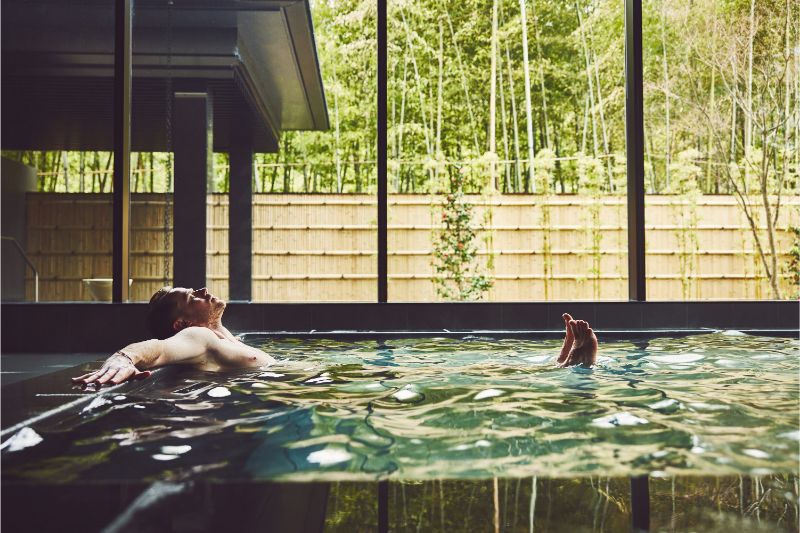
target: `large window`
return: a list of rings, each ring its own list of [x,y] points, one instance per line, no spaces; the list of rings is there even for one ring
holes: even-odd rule
[[[389,4],[389,215],[389,299],[395,301],[623,299],[627,296],[626,251],[623,13],[618,2],[512,2],[496,0],[485,8],[463,3],[416,2],[413,8],[400,2]]]
[[[232,201],[232,181],[241,180],[242,130],[252,152],[252,302],[377,301],[378,289],[378,159],[388,158],[388,301],[435,301],[628,300],[628,248],[624,2],[597,0],[566,2],[494,0],[487,4],[388,1],[387,121],[378,121],[377,0],[310,3],[313,25],[305,51],[289,27],[301,20],[290,9],[242,11],[242,3],[222,2],[213,10],[183,9],[181,3],[143,4],[134,10],[130,240],[131,301],[145,301],[160,285],[175,283],[181,248],[175,249],[176,159],[176,93],[209,95],[210,158],[206,173],[205,284],[223,298],[231,298],[232,243],[243,234],[228,227],[242,205]],[[642,4],[647,300],[776,299],[799,296],[800,203],[797,194],[800,157],[799,6],[785,1],[647,1]],[[72,8],[12,0],[3,7],[3,155],[3,165],[3,236],[14,238],[39,271],[39,300],[108,299],[112,274],[113,90],[113,5],[77,4]],[[35,299],[34,276],[13,240],[3,239],[3,299]],[[317,111],[308,90],[311,71],[322,78]],[[377,137],[385,127],[387,153],[378,154]]]
[[[113,160],[113,84],[110,75],[113,64],[113,3],[82,2],[60,3],[35,3],[10,1],[3,3],[2,96],[2,147],[3,151],[2,190],[3,235],[2,266],[4,300],[75,301],[110,298],[112,267],[112,201],[111,197]],[[24,254],[38,273],[38,284],[33,270],[25,263]],[[87,45],[90,53],[79,52]]]
[[[797,296],[796,228],[798,224],[797,174],[798,170],[798,7],[796,2],[770,1],[670,1],[654,0],[643,3],[645,170],[647,193],[647,299],[777,299]]]
[[[377,297],[376,243],[377,239],[376,205],[377,175],[376,133],[377,129],[376,2],[312,2],[315,36],[330,125],[327,131],[284,131],[278,152],[257,154],[254,190],[253,265],[253,300],[274,302],[317,301],[375,301]]]

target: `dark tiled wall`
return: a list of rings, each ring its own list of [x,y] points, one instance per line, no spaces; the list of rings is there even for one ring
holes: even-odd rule
[[[399,303],[262,304],[230,303],[225,315],[225,325],[233,331],[289,331],[298,332],[343,330],[376,331],[555,330],[563,328],[562,313],[569,312],[573,317],[588,320],[597,331],[612,330],[725,328],[779,330],[798,330],[798,305],[795,301],[741,301],[737,302],[595,302],[499,303]],[[61,303],[7,303],[2,305],[2,351],[7,352],[93,352],[112,351],[129,343],[148,338],[144,323],[147,304]]]

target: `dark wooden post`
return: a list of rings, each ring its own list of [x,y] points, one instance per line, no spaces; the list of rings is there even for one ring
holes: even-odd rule
[[[207,92],[176,92],[174,103],[174,138],[173,143],[175,156],[174,205],[174,238],[173,253],[175,285],[197,289],[206,285],[206,269],[207,195],[213,176],[213,128],[211,95]]]
[[[229,218],[229,299],[233,300],[252,301],[252,232],[253,150],[248,109],[246,102],[238,102],[230,134],[229,158],[230,162]]]

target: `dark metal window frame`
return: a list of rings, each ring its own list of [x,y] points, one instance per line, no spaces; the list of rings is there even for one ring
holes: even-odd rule
[[[628,225],[628,254],[629,301],[646,301],[644,233],[644,154],[642,50],[642,25],[641,0],[625,0],[625,65]],[[114,146],[113,257],[113,302],[124,302],[128,300],[129,257],[130,167],[130,118],[132,63],[131,40],[132,0],[115,0],[115,7]],[[387,234],[388,208],[387,171],[387,0],[377,0],[377,158],[378,162],[377,265],[377,303],[388,303]]]
[[[625,66],[627,189],[628,205],[628,255],[629,301],[646,301],[644,211],[644,147],[643,102],[642,39],[642,21],[641,0],[625,0]],[[378,82],[377,123],[378,191],[378,303],[388,302],[387,241],[387,112],[387,0],[377,0],[377,43],[378,49],[377,74]]]

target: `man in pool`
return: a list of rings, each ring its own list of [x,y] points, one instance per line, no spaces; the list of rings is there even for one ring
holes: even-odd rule
[[[74,378],[74,382],[84,384],[117,384],[132,379],[142,379],[151,375],[149,369],[167,365],[180,364],[189,365],[202,370],[216,371],[232,368],[265,366],[274,363],[275,359],[260,350],[246,345],[231,334],[222,324],[222,316],[226,306],[225,302],[209,293],[206,288],[197,289],[164,287],[151,297],[147,315],[147,326],[154,339],[131,344],[116,352],[106,360],[99,370]]]
[[[208,292],[206,288],[197,289],[165,287],[155,293],[151,299],[147,315],[147,325],[154,339],[131,344],[113,354],[98,370],[73,378],[74,382],[89,385],[117,384],[132,379],[143,379],[152,374],[148,369],[175,364],[189,365],[202,370],[215,371],[236,368],[265,366],[274,363],[275,359],[258,349],[248,346],[233,336],[221,323],[226,303]],[[591,366],[595,361],[598,343],[595,334],[585,321],[575,320],[568,314],[564,314],[566,336],[556,364],[561,367],[580,365]]]

